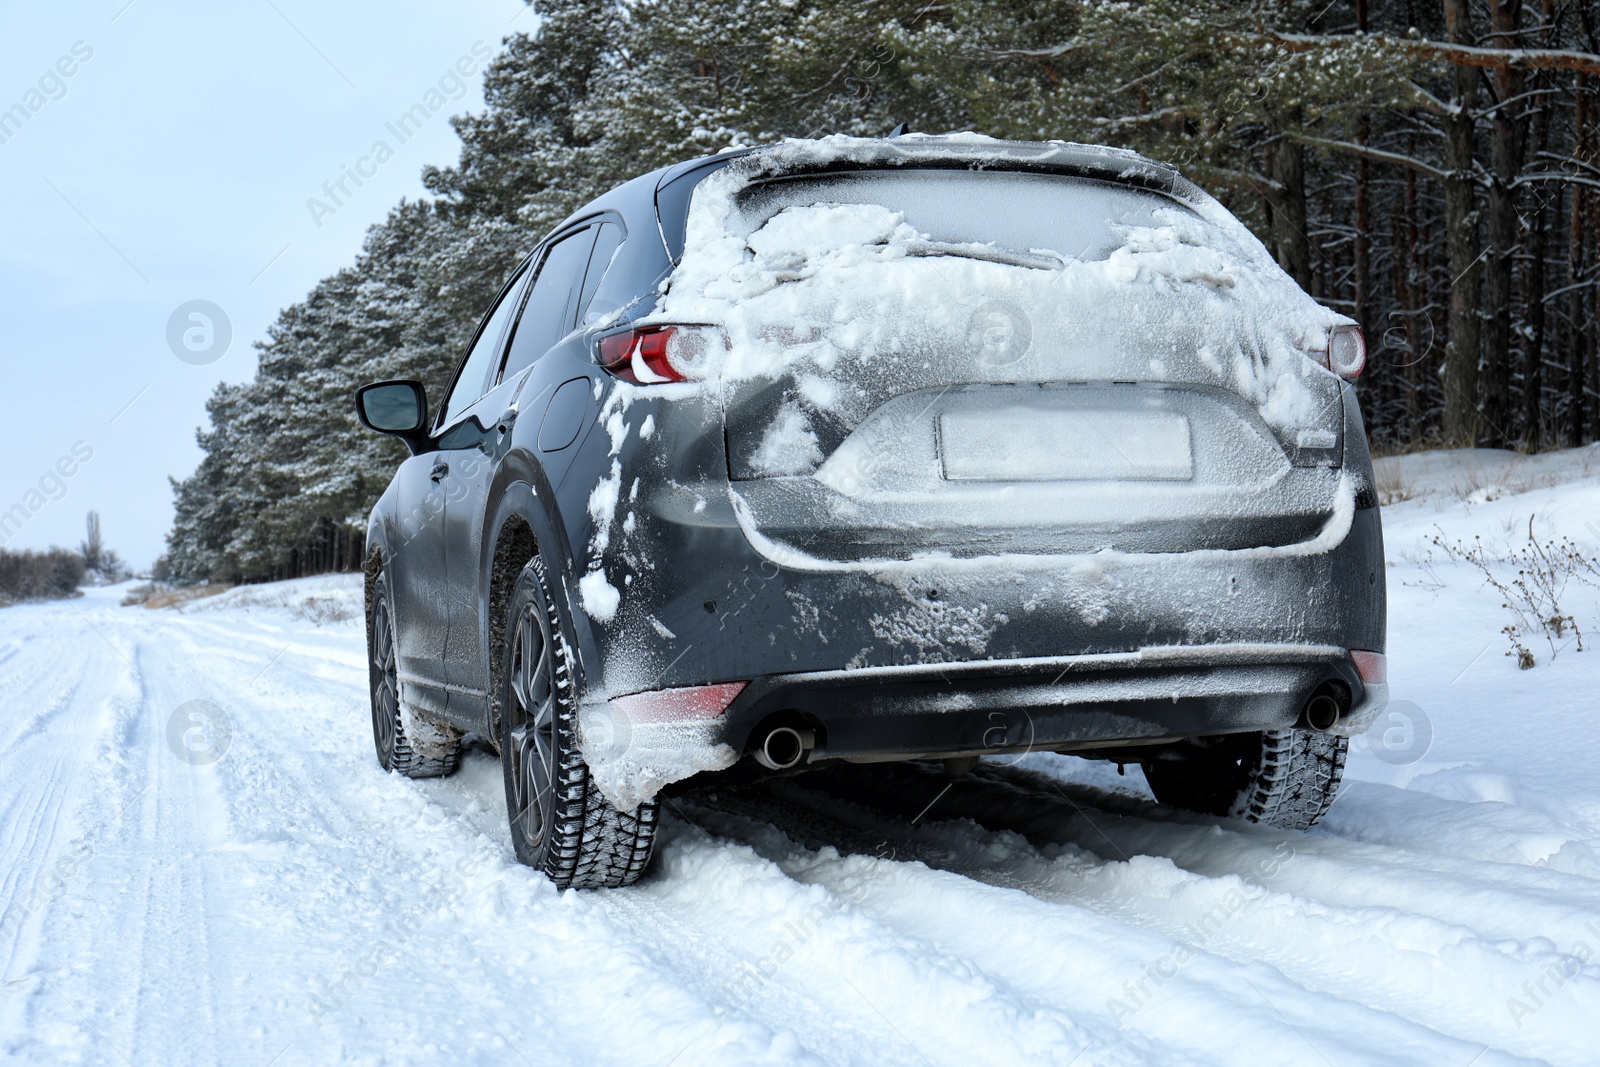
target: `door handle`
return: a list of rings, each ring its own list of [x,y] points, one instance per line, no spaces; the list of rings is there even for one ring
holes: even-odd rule
[[[437,482],[449,475],[449,464],[441,460],[435,462],[430,471],[430,479]]]

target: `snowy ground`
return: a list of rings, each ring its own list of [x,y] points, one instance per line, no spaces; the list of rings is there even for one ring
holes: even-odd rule
[[[1600,597],[1575,585],[1567,608],[1595,632],[1592,651],[1532,644],[1540,665],[1519,672],[1499,631],[1508,615],[1468,565],[1426,561],[1432,536],[1513,544],[1534,526],[1600,550],[1600,451],[1586,450],[1525,462],[1497,453],[1427,454],[1383,462],[1388,508],[1394,717],[1353,752],[1348,789],[1315,833],[1284,833],[1175,814],[1149,802],[1138,771],[1045,755],[994,764],[953,786],[914,767],[802,778],[775,788],[677,799],[654,874],[633,890],[561,894],[512,860],[496,763],[478,752],[454,780],[418,783],[380,773],[371,753],[357,587],[346,577],[243,590],[169,611],[121,607],[115,586],[70,602],[0,610],[0,1060],[57,1063],[568,1063],[1153,1064],[1594,1063],[1600,1000],[1600,764],[1592,726],[1600,672]]]

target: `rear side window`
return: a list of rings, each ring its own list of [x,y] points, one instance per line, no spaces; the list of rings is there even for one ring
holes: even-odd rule
[[[656,197],[659,220],[669,256],[675,261],[682,257],[685,240],[687,216],[692,195],[700,183],[737,157],[729,156],[680,175],[657,190]]]
[[[572,329],[575,294],[582,280],[596,236],[596,227],[585,227],[558,240],[547,250],[516,326],[502,374],[502,380],[526,369]]]
[[[577,324],[583,327],[599,321],[622,306],[633,294],[619,291],[620,272],[617,278],[611,278],[610,268],[620,254],[624,238],[622,226],[617,222],[608,220],[600,224],[577,307]],[[605,280],[609,278],[612,284],[605,286]]]

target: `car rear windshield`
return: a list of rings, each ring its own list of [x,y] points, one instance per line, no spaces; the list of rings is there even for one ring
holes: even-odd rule
[[[994,171],[912,169],[849,171],[762,181],[741,191],[737,204],[745,232],[753,232],[785,208],[815,204],[872,204],[901,213],[905,222],[937,243],[981,244],[1020,254],[1049,253],[1068,259],[1099,261],[1123,244],[1123,227],[1158,225],[1153,213],[1164,208],[1190,214],[1188,207],[1166,196],[1106,181],[1050,174]]]

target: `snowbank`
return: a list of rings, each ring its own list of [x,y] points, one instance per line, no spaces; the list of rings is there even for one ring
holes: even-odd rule
[[[239,586],[220,594],[176,605],[174,610],[187,614],[240,611],[299,622],[309,622],[318,627],[364,627],[364,580],[360,574],[342,573],[255,585]]]

